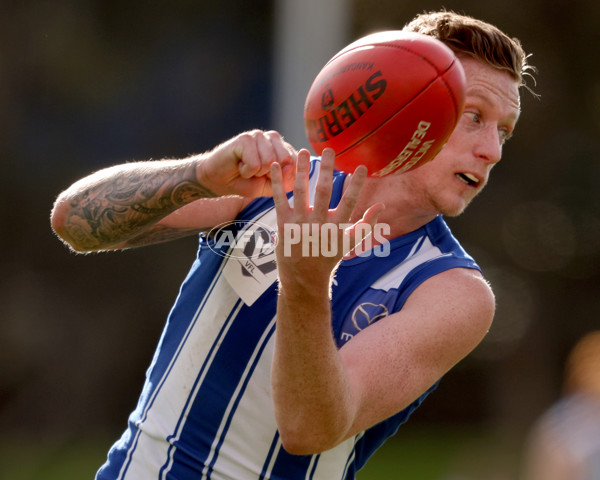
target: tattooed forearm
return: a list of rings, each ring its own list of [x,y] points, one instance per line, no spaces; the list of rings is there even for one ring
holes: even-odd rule
[[[156,225],[139,235],[125,242],[122,248],[138,247],[171,241],[186,237],[191,235],[200,233],[201,230],[197,229],[177,229],[162,225]]]
[[[116,174],[101,176],[71,195],[69,212],[65,220],[64,233],[77,245],[86,250],[100,249],[126,241],[133,243],[131,239],[142,233],[160,219],[179,208],[198,199],[216,197],[214,193],[196,181],[194,163],[191,162],[184,166],[157,169],[131,164]]]

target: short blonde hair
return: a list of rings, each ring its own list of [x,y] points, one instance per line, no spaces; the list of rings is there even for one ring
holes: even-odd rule
[[[518,38],[511,38],[495,26],[472,17],[445,10],[420,14],[404,26],[404,30],[425,34],[433,37],[441,41],[454,51],[457,56],[465,55],[482,61],[499,70],[507,71],[520,85],[528,88],[525,81],[526,76],[533,78],[536,69],[528,63],[529,56],[525,52]]]

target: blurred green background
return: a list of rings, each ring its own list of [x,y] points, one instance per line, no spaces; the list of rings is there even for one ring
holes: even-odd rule
[[[276,62],[283,1],[256,0],[123,2],[114,0],[0,0],[0,117],[1,184],[0,371],[0,478],[60,480],[91,478],[134,407],[165,318],[196,251],[194,238],[124,253],[79,256],[70,253],[49,230],[49,212],[56,195],[74,181],[96,169],[123,161],[182,156],[202,151],[249,128],[279,128]],[[535,88],[540,100],[523,91],[523,116],[485,193],[450,227],[482,265],[497,294],[498,308],[493,330],[473,354],[445,377],[440,387],[361,474],[360,479],[503,480],[517,478],[529,429],[540,413],[559,397],[564,355],[582,334],[599,327],[600,235],[599,180],[600,87],[598,59],[600,4],[591,1],[506,0],[502,2],[351,0],[346,1],[342,44],[372,31],[399,28],[419,12],[444,7],[487,20],[520,39],[540,72]],[[312,4],[297,0],[296,7],[308,9],[307,16],[323,20],[326,0]],[[320,28],[299,18],[302,35],[313,38]],[[341,45],[323,44],[322,56],[328,59]],[[301,106],[287,113],[302,122]],[[303,140],[283,130],[300,147]],[[303,56],[286,60],[302,64]]]

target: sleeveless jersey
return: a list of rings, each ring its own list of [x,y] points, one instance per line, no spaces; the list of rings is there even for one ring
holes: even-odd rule
[[[127,429],[110,450],[107,461],[97,474],[96,480],[203,479],[241,480],[252,479],[288,480],[293,479],[338,480],[352,479],[376,449],[406,421],[437,383],[403,411],[327,451],[315,455],[293,456],[282,448],[273,413],[270,376],[276,319],[276,281],[269,281],[276,276],[274,252],[265,253],[254,236],[238,254],[232,254],[231,245],[216,245],[218,239],[201,236],[198,255],[181,288],[159,342],[137,407],[130,416]],[[339,347],[360,331],[386,315],[400,310],[411,292],[426,279],[450,268],[480,269],[452,235],[442,218],[438,217],[420,229],[390,241],[388,253],[376,255],[376,249],[340,262],[332,289],[332,328]],[[272,198],[261,198],[252,202],[230,226],[237,231],[248,225],[269,225],[275,229],[275,214]],[[242,285],[260,284],[266,290],[255,299],[244,302],[233,287],[239,279]],[[340,201],[345,174],[336,173],[331,207]],[[320,161],[312,159],[310,187],[313,193]]]

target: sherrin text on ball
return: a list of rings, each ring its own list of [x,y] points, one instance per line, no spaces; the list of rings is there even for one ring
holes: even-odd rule
[[[318,155],[328,146],[336,152],[336,168],[350,173],[360,164],[366,165],[370,176],[380,176],[407,171],[431,160],[441,149],[456,126],[464,105],[465,91],[465,75],[460,62],[450,48],[430,36],[404,31],[385,31],[363,37],[337,53],[323,68],[315,79],[307,95],[304,112],[305,128],[309,143]]]

